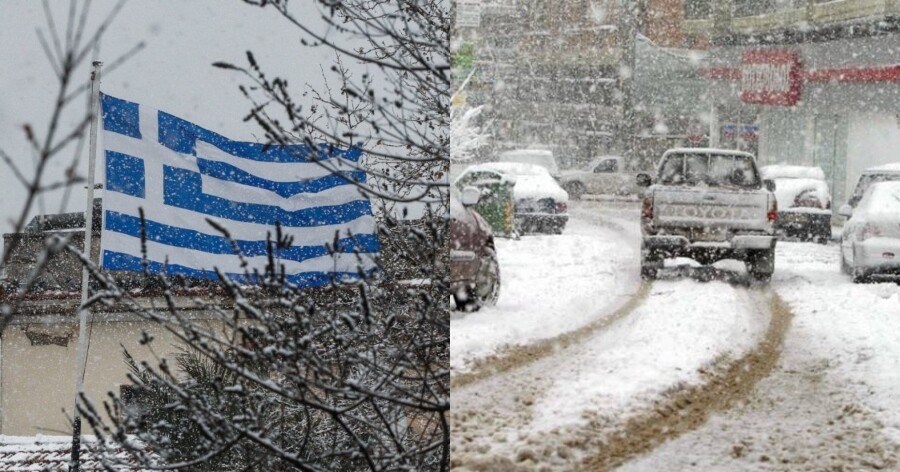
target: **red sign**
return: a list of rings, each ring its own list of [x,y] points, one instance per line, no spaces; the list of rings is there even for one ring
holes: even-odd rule
[[[799,101],[801,94],[801,85],[803,77],[802,66],[797,52],[784,50],[748,50],[743,53],[741,72],[741,100],[745,103],[784,106],[793,106]]]

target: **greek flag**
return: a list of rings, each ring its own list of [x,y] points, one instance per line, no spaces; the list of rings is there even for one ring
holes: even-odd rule
[[[269,259],[268,233],[274,242],[276,222],[281,225],[283,235],[294,238],[291,247],[272,249],[289,282],[308,287],[354,278],[375,268],[373,257],[379,248],[370,202],[351,181],[364,182],[366,177],[360,166],[360,149],[343,150],[323,145],[315,149],[304,145],[274,146],[231,140],[173,115],[105,94],[101,96],[105,169],[103,227],[101,240],[102,266],[109,270],[144,271],[141,236],[146,233],[146,254],[149,272],[200,278],[217,278],[215,268],[237,282],[252,283],[254,269],[262,273]],[[207,222],[211,219],[229,231],[231,241]],[[235,252],[242,254],[248,265],[243,267]],[[145,224],[141,224],[139,208],[144,210]]]

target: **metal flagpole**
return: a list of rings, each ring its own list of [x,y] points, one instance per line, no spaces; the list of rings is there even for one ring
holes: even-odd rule
[[[85,307],[88,297],[89,275],[88,267],[84,264],[82,274],[82,284],[81,303],[78,314],[79,318],[79,336],[77,348],[77,356],[75,376],[75,406],[73,412],[73,433],[70,472],[78,472],[80,465],[81,419],[78,409],[78,404],[83,391],[83,386],[86,367],[87,349],[87,327],[92,313]],[[90,108],[91,118],[89,136],[89,163],[87,189],[87,204],[85,212],[84,253],[86,260],[91,261],[93,229],[93,210],[98,126],[100,114],[100,84],[102,63],[94,60],[91,78],[91,95]]]

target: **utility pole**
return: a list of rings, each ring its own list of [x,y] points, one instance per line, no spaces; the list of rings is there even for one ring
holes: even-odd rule
[[[645,0],[619,0],[616,13],[617,17],[617,37],[620,54],[618,75],[619,93],[619,105],[621,112],[620,121],[617,126],[616,135],[617,146],[628,168],[635,170],[640,169],[642,165],[634,148],[637,129],[637,118],[634,107],[634,87],[636,59],[636,46],[637,36],[640,32]]]

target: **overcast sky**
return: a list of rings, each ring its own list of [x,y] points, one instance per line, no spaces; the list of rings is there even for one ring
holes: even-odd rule
[[[250,49],[267,72],[287,77],[294,88],[307,81],[319,87],[323,82],[319,66],[330,67],[334,54],[325,48],[311,49],[300,44],[300,33],[272,10],[248,6],[237,0],[157,0],[153,1],[131,0],[123,9],[105,36],[98,60],[109,63],[140,41],[146,41],[145,49],[114,72],[103,75],[102,89],[105,93],[169,112],[235,139],[252,140],[260,133],[255,124],[242,122],[249,105],[236,87],[245,81],[235,72],[212,68],[210,63],[221,60],[245,66],[245,51]],[[45,131],[57,89],[53,73],[37,39],[36,28],[47,30],[40,0],[3,0],[0,6],[0,127],[0,147],[12,156],[26,171],[31,169],[31,158],[22,129],[22,124],[29,123],[41,134]],[[9,232],[11,218],[19,213],[26,193],[1,163],[0,231]],[[116,2],[112,0],[93,0],[89,23],[99,23]],[[50,0],[57,25],[64,25],[69,1]],[[80,187],[68,203],[64,211],[83,211],[85,193]],[[60,195],[56,194],[45,198],[47,213],[56,213],[60,204]],[[71,161],[70,152],[57,162],[55,176]],[[322,24],[317,10],[310,10],[310,20]],[[83,113],[86,100],[78,100],[76,113]],[[88,80],[89,65],[78,76],[79,80]],[[81,175],[87,175],[86,159],[82,159]]]

